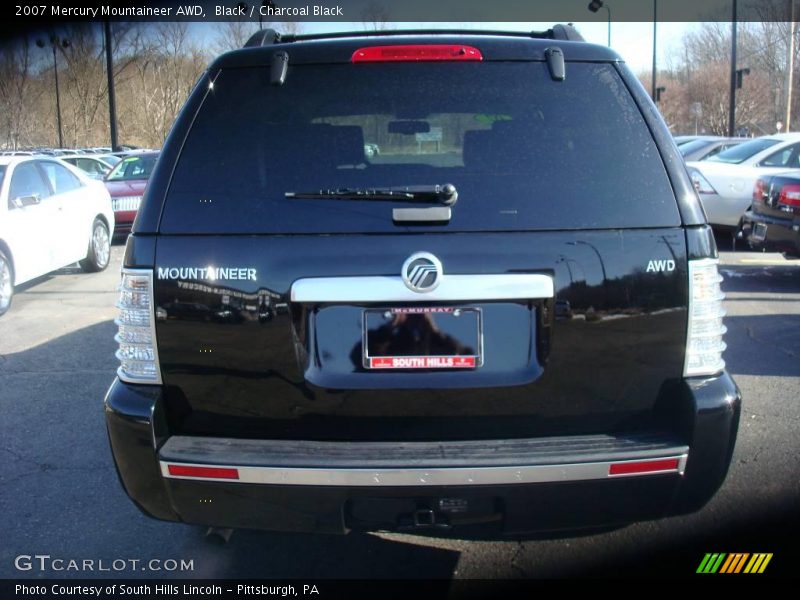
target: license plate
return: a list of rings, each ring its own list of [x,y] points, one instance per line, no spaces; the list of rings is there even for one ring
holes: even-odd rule
[[[477,308],[433,307],[396,307],[381,309],[368,309],[363,312],[363,366],[368,369],[474,369],[482,366],[482,312]]]
[[[757,241],[763,241],[766,237],[767,229],[767,225],[762,223],[755,223],[751,234],[751,238]]]
[[[141,197],[120,197],[116,198],[112,198],[112,211],[133,211],[139,209],[141,202]]]

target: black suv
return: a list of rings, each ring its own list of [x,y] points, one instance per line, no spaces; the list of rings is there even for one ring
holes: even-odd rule
[[[126,248],[120,296],[118,375],[104,400],[111,447],[125,491],[145,513],[161,519],[234,528],[329,532],[356,530],[468,531],[478,526],[500,535],[612,525],[694,511],[708,501],[724,479],[732,454],[740,411],[740,392],[724,369],[721,294],[714,241],[678,150],[643,87],[610,49],[584,43],[571,27],[558,26],[539,33],[405,32],[287,37],[262,31],[243,49],[220,56],[197,83],[162,150]]]

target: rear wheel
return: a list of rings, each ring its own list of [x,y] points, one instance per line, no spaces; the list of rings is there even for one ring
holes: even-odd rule
[[[10,261],[4,253],[0,250],[0,316],[6,313],[10,307],[13,294],[13,273]]]
[[[102,220],[96,218],[92,227],[92,233],[86,258],[79,263],[82,269],[87,272],[96,272],[104,270],[108,265],[110,257],[110,237],[108,228]]]

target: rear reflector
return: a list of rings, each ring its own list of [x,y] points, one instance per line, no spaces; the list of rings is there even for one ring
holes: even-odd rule
[[[238,480],[239,476],[238,469],[234,468],[206,467],[179,465],[169,464],[168,471],[171,476],[182,477],[191,477],[217,479],[229,479]]]
[[[680,458],[671,458],[669,459],[664,459],[644,461],[628,462],[611,464],[609,468],[609,476],[620,475],[642,474],[669,471],[678,471]]]
[[[464,45],[439,45],[400,45],[364,47],[355,51],[351,58],[351,62],[403,62],[426,61],[483,61],[482,53],[476,48]]]

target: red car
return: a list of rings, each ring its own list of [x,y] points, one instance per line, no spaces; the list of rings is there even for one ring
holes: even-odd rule
[[[105,184],[110,194],[116,224],[113,235],[127,235],[130,231],[138,210],[148,180],[156,163],[158,152],[150,152],[132,155],[125,158],[115,166],[105,179]]]

